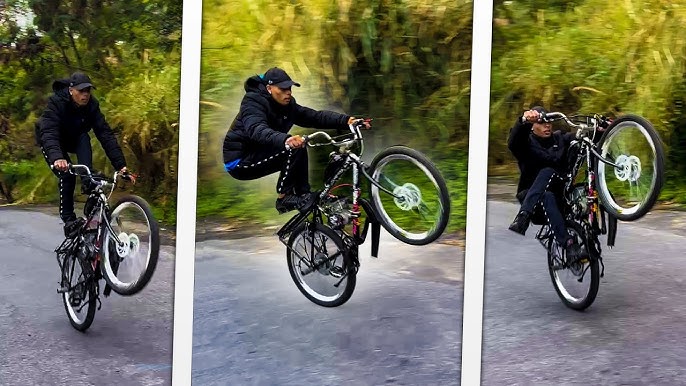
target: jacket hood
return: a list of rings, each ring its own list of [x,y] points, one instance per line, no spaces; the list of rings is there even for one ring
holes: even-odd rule
[[[63,99],[69,99],[68,86],[69,88],[69,80],[67,79],[61,79],[53,82],[52,87],[54,93],[58,96]]]
[[[54,92],[58,92],[60,90],[65,89],[69,87],[69,80],[67,79],[61,79],[59,80],[55,80],[52,85],[52,88]]]
[[[244,87],[246,92],[254,92],[263,94],[268,95],[265,84],[262,79],[259,75],[254,75],[246,80]]]

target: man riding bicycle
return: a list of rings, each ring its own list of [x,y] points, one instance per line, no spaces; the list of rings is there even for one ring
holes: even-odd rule
[[[239,111],[226,134],[223,146],[223,158],[225,169],[231,176],[239,180],[254,180],[280,171],[276,189],[278,194],[275,206],[279,214],[306,207],[312,198],[308,177],[308,159],[303,136],[288,134],[293,125],[309,128],[342,130],[357,119],[351,116],[330,111],[317,111],[297,104],[292,95],[292,86],[301,87],[282,69],[273,67],[260,76],[256,75],[247,79],[244,86],[246,93],[242,100]]]
[[[126,173],[126,160],[113,132],[102,113],[97,100],[90,92],[95,88],[86,74],[75,72],[67,79],[53,81],[52,89],[54,93],[49,97],[47,107],[36,124],[36,142],[40,147],[47,163],[59,179],[59,186],[60,203],[59,214],[64,223],[65,238],[69,236],[82,225],[82,218],[77,219],[74,210],[74,192],[76,180],[74,174],[67,173],[69,164],[72,163],[69,153],[75,154],[79,163],[87,166],[92,170],[92,150],[89,132],[92,129],[115,169],[122,173]],[[90,189],[90,182],[86,177],[82,177],[82,192],[87,193]]]
[[[553,231],[555,238],[559,245],[564,247],[569,258],[574,260],[582,256],[581,248],[568,233],[558,203],[562,201],[563,180],[567,169],[567,154],[570,144],[575,137],[573,133],[552,132],[552,123],[539,121],[548,112],[542,107],[536,106],[519,117],[510,131],[508,142],[508,147],[516,159],[521,173],[517,189],[517,198],[521,205],[520,209],[509,229],[524,236],[533,216],[543,216]]]

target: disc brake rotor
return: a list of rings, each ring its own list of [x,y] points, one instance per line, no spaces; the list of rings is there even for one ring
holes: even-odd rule
[[[401,186],[397,186],[393,191],[395,204],[401,209],[405,211],[408,211],[414,208],[418,207],[422,200],[421,195],[420,189],[415,185],[410,183],[406,183]]]

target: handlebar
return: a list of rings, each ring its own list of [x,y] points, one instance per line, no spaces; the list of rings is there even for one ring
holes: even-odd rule
[[[134,176],[127,171],[123,173],[118,172],[120,171],[115,171],[112,180],[101,174],[93,173],[88,166],[79,164],[68,164],[68,168],[67,172],[74,175],[82,177],[86,177],[90,179],[94,184],[98,186],[103,187],[108,184],[113,184],[112,189],[114,189],[114,185],[116,185],[116,180],[120,177],[125,180],[130,181],[134,181]],[[51,169],[55,169],[54,165],[50,165]]]
[[[586,122],[580,122],[576,123],[564,114],[560,112],[550,112],[542,115],[538,120],[539,123],[543,123],[559,121],[564,121],[570,127],[577,129],[576,137],[580,139],[588,134],[597,130],[607,128],[610,122],[606,117],[595,114],[592,116],[572,116],[572,118],[585,118]]]
[[[349,149],[354,143],[359,142],[361,146],[360,155],[363,151],[363,140],[361,131],[371,119],[358,119],[347,126],[352,134],[351,138],[348,133],[342,136],[346,139],[338,140],[339,137],[332,137],[328,134],[326,132],[320,131],[304,136],[304,140],[307,146],[313,147],[330,145],[334,146],[338,146],[345,150]],[[312,140],[322,137],[324,142],[318,143],[313,143]]]

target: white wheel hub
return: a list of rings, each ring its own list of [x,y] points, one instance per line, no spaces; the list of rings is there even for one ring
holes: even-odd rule
[[[394,196],[396,196],[394,199],[395,204],[401,209],[405,211],[408,211],[414,208],[418,207],[422,200],[421,195],[420,189],[415,185],[410,183],[406,183],[401,186],[397,186],[393,191]]]
[[[619,165],[614,169],[615,175],[618,180],[623,182],[625,181],[636,182],[640,178],[641,172],[641,163],[639,158],[633,155],[629,156],[624,155],[620,155],[616,160],[615,164]]]
[[[116,246],[117,255],[122,258],[127,256],[133,253],[133,254],[137,253],[140,247],[140,242],[138,236],[134,234],[129,234],[122,232],[117,236],[120,242]]]

